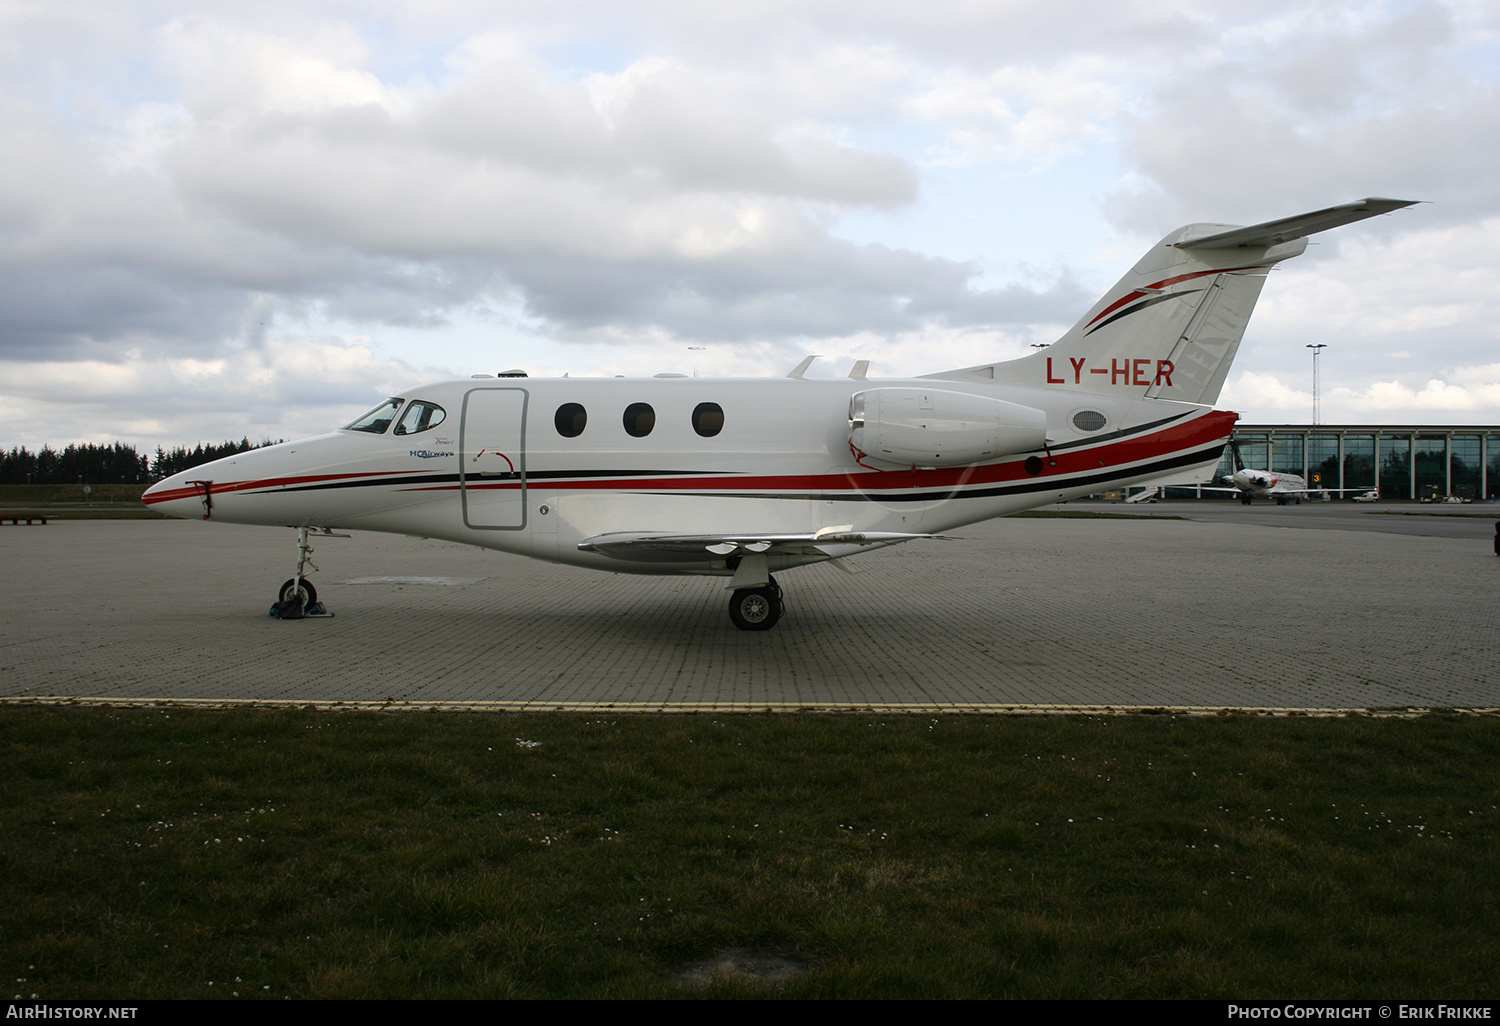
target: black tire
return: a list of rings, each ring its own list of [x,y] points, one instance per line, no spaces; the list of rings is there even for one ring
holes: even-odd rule
[[[308,608],[317,602],[317,595],[314,587],[309,580],[303,577],[300,590],[303,608]],[[279,592],[279,602],[285,602],[293,598],[297,590],[295,577],[284,583]]]
[[[730,598],[729,613],[731,620],[738,629],[755,631],[768,630],[776,624],[782,614],[784,606],[778,589],[773,584],[764,587],[735,590]]]

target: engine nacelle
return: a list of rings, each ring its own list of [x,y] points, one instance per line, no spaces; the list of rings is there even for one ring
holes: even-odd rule
[[[866,455],[890,462],[926,467],[968,465],[1014,453],[1040,449],[1046,445],[1046,414],[1041,410],[979,395],[934,389],[900,388],[876,388],[853,394],[849,414],[852,444]]]

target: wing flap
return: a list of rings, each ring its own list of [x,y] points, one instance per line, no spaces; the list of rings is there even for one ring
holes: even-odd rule
[[[697,562],[717,556],[723,557],[738,553],[749,555],[818,555],[833,557],[850,554],[863,548],[883,546],[916,539],[937,537],[929,534],[889,532],[858,532],[843,528],[826,528],[815,533],[797,534],[712,534],[688,535],[623,532],[594,536],[578,543],[578,550],[597,553],[621,560],[648,562]]]

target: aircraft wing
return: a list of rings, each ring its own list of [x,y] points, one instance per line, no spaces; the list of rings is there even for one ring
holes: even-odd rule
[[[1275,491],[1281,494],[1312,495],[1324,492],[1338,494],[1349,492],[1361,493],[1375,490],[1373,486],[1351,487],[1342,488],[1328,487],[1314,485],[1305,488],[1295,489],[1276,489]]]
[[[1313,486],[1295,489],[1279,487],[1272,488],[1268,495],[1299,496],[1315,495],[1321,492],[1340,494],[1348,492],[1361,493],[1374,490],[1372,486],[1340,488]],[[1157,487],[1194,488],[1212,492],[1235,493],[1243,490],[1233,487],[1179,482],[1172,484],[1164,484]]]
[[[817,532],[801,534],[654,534],[623,532],[590,537],[578,543],[580,551],[595,552],[621,560],[648,562],[699,562],[708,555],[727,556],[738,552],[744,555],[823,555],[832,558],[850,554],[863,548],[883,546],[914,539],[938,537],[930,534],[887,532],[855,532],[847,528],[825,528]]]

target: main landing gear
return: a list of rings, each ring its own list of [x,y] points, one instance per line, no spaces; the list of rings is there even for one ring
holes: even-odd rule
[[[297,619],[309,617],[332,616],[318,600],[315,588],[305,576],[305,571],[310,566],[314,572],[318,569],[309,558],[313,550],[309,542],[310,529],[302,526],[298,531],[298,558],[295,575],[284,583],[279,592],[277,601],[272,605],[269,615],[279,619]],[[326,527],[321,534],[328,537],[349,537],[346,535],[334,535]]]
[[[767,630],[774,626],[784,612],[784,603],[781,589],[772,576],[767,585],[736,590],[732,593],[729,606],[729,615],[735,626],[743,630]]]

